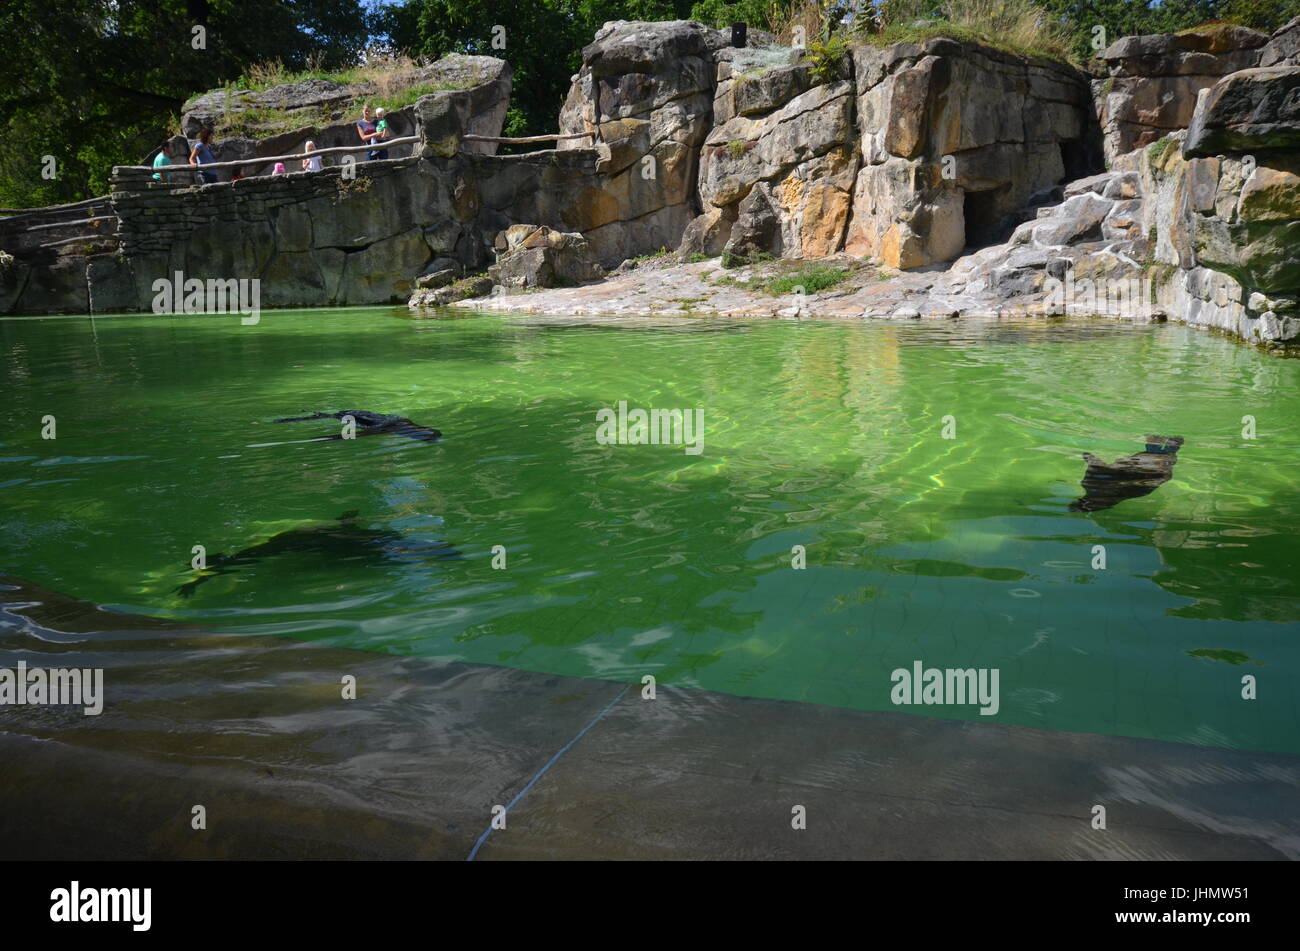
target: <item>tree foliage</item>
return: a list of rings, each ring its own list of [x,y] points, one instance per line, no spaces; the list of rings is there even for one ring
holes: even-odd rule
[[[73,200],[105,193],[113,164],[136,164],[176,126],[179,110],[187,97],[237,79],[255,64],[278,60],[290,71],[311,67],[333,71],[354,65],[372,37],[385,39],[395,50],[434,59],[451,52],[493,55],[509,60],[514,70],[514,88],[506,134],[539,134],[556,131],[558,113],[584,48],[605,21],[695,19],[719,29],[736,20],[767,30],[815,12],[831,23],[864,23],[873,3],[918,3],[914,0],[411,0],[367,7],[365,0],[76,0],[4,0],[0,16],[0,206],[23,207]],[[1094,26],[1104,27],[1107,43],[1129,34],[1176,31],[1219,17],[1270,31],[1300,13],[1299,0],[1033,0],[1067,30],[1079,55],[1090,56]],[[57,176],[50,181],[42,176],[44,155],[55,157]],[[194,26],[206,27],[206,49],[193,48]],[[504,49],[493,45],[496,26],[504,27]],[[934,0],[931,15],[938,14],[944,0]]]
[[[367,12],[360,0],[209,0],[59,0],[5,0],[0,12],[0,207],[26,207],[79,199],[105,193],[113,164],[136,164],[175,126],[181,106],[189,96],[237,78],[251,64],[278,58],[295,69],[314,61],[328,67],[353,63],[368,38]],[[43,178],[44,156],[54,157],[55,178]],[[204,49],[196,49],[194,26],[205,27]]]
[[[400,52],[434,59],[452,53],[498,56],[510,62],[513,72],[512,104],[505,134],[522,135],[552,133],[571,78],[581,65],[581,50],[605,21],[620,19],[657,21],[688,18],[693,0],[408,0],[380,11],[378,24]],[[504,40],[504,49],[493,45],[494,36]],[[504,26],[504,34],[493,29]]]
[[[1064,21],[1073,36],[1075,52],[1084,60],[1096,52],[1093,46],[1094,27],[1104,28],[1104,42],[1109,44],[1125,36],[1177,32],[1215,20],[1223,20],[1271,32],[1300,13],[1300,0],[1161,0],[1155,3],[1144,0],[1039,0],[1047,10]]]

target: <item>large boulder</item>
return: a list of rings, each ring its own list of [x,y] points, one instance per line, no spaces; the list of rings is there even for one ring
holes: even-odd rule
[[[685,261],[695,254],[713,257],[722,254],[730,238],[738,213],[735,205],[722,208],[714,208],[695,218],[687,225],[678,249],[680,258]]]
[[[271,129],[273,117],[302,125],[319,123],[321,119],[338,120],[351,113],[354,101],[374,95],[374,86],[354,87],[323,79],[309,79],[296,82],[279,84],[262,91],[227,89],[214,90],[193,97],[182,106],[181,132],[193,140],[202,128],[214,128],[238,121],[247,123],[250,128],[263,127]]]
[[[730,232],[730,237],[722,251],[723,266],[740,266],[755,262],[763,254],[778,255],[782,252],[780,223],[768,186],[764,183],[755,187],[739,204],[739,215]]]
[[[1300,16],[1293,19],[1273,34],[1266,46],[1262,49],[1258,65],[1262,67],[1300,65]]]
[[[1053,209],[1053,214],[1034,224],[1031,231],[1032,239],[1035,244],[1047,247],[1067,245],[1101,237],[1103,223],[1112,211],[1114,203],[1092,192],[1086,192],[1069,199],[1062,205]]]
[[[193,139],[203,127],[215,128],[224,124],[239,124],[251,131],[247,137],[258,139],[294,128],[309,126],[320,128],[339,122],[356,120],[363,104],[403,90],[412,90],[429,92],[465,90],[510,76],[510,65],[493,57],[452,54],[426,66],[376,74],[376,78],[348,84],[316,78],[278,84],[261,91],[230,89],[213,90],[193,97],[183,105],[181,119],[182,133]]]
[[[700,23],[686,20],[651,22],[618,20],[605,23],[597,33],[592,43],[582,50],[583,62],[597,77],[613,77],[628,74],[653,74],[674,72],[679,61],[688,57],[706,57],[729,42],[720,31],[712,30]]]
[[[426,148],[439,155],[449,155],[456,151],[491,155],[497,152],[497,143],[478,142],[465,144],[460,137],[467,134],[488,137],[500,137],[509,105],[512,85],[512,67],[503,60],[487,56],[468,56],[452,54],[433,64],[441,69],[438,91],[422,98],[415,105],[416,131],[424,137]],[[448,143],[456,143],[456,149],[450,149]]]
[[[509,288],[572,286],[604,278],[604,273],[587,241],[581,234],[559,232],[547,227],[531,225],[515,225],[500,233],[497,238],[498,261],[487,271],[494,284]]]
[[[1221,152],[1300,148],[1300,65],[1244,69],[1221,80],[1199,99],[1189,131],[1185,151],[1188,156],[1214,155]]]

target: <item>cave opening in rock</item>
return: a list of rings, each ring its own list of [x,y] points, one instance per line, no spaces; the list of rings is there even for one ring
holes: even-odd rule
[[[1087,152],[1081,140],[1061,140],[1058,144],[1064,172],[1064,178],[1057,184],[1064,184],[1087,176],[1094,171],[1088,158]]]
[[[1010,230],[1007,226],[1007,218],[1001,209],[999,200],[1000,192],[999,188],[981,191],[966,191],[963,200],[963,217],[966,240],[966,251],[972,251],[998,243],[1006,238]]]

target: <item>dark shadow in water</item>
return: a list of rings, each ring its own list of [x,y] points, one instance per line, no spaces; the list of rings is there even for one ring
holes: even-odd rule
[[[1092,512],[1111,508],[1123,501],[1148,495],[1172,477],[1172,469],[1177,460],[1177,453],[1184,441],[1182,437],[1168,437],[1147,435],[1145,451],[1107,463],[1090,453],[1084,453],[1083,458],[1088,464],[1081,484],[1086,494],[1070,504],[1071,511]]]
[[[335,523],[300,528],[282,532],[263,542],[230,555],[219,553],[212,556],[202,574],[177,588],[176,593],[185,598],[191,597],[198,586],[217,575],[230,574],[256,565],[266,558],[291,554],[312,556],[331,564],[355,560],[375,561],[380,559],[404,562],[428,559],[445,560],[462,558],[463,554],[447,543],[437,542],[430,544],[411,539],[397,532],[369,529],[357,524],[357,513],[352,511],[343,514]]]
[[[1184,652],[1189,656],[1227,663],[1237,667],[1246,663],[1253,663],[1257,666],[1265,666],[1260,662],[1255,660],[1243,652],[1227,649],[1220,649],[1202,648]]]
[[[392,434],[405,436],[421,441],[434,442],[442,437],[441,431],[421,426],[404,417],[361,410],[345,410],[336,412],[319,412],[306,416],[275,419],[273,423],[282,423],[334,419],[342,420],[350,416],[357,426],[357,435]],[[323,438],[334,439],[343,439],[342,434],[334,434]]]

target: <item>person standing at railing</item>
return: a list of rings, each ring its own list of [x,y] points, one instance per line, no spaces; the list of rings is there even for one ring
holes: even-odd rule
[[[363,117],[356,124],[359,136],[362,142],[368,145],[372,145],[378,134],[372,115],[371,107],[367,104],[363,108]],[[367,156],[370,160],[375,160],[376,152],[371,150]]]
[[[170,144],[170,140],[162,146],[152,164],[154,169],[161,169],[174,163],[169,153]],[[164,177],[159,171],[155,171],[152,175],[152,180],[160,182],[166,181],[170,183],[172,175],[168,174]]]
[[[198,141],[194,146],[189,157],[189,165],[194,166],[199,166],[216,162],[210,146],[213,132],[210,128],[204,128],[199,131]],[[215,183],[218,179],[217,173],[213,171],[205,171],[200,169],[198,173],[204,184]]]
[[[156,170],[167,166],[184,164],[185,158],[189,150],[188,140],[184,136],[176,135],[165,141],[158,154],[153,160],[152,165]],[[169,183],[178,178],[186,177],[177,173],[155,171],[152,176],[153,181]]]
[[[302,168],[306,171],[320,171],[323,167],[323,162],[321,156],[308,156],[302,160]],[[307,153],[314,152],[316,148],[314,141],[309,140],[305,143],[304,152]]]

